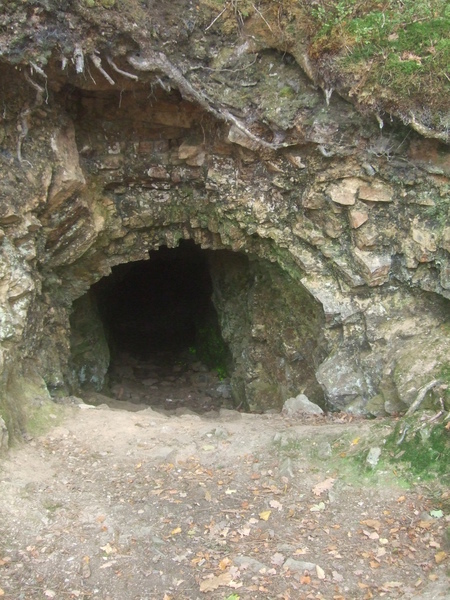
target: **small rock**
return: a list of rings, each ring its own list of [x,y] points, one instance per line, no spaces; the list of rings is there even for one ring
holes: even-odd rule
[[[359,190],[359,197],[360,199],[372,202],[392,202],[393,198],[393,190],[387,185],[380,182],[373,182],[361,186]]]
[[[321,442],[318,447],[317,454],[318,458],[323,459],[330,458],[332,455],[332,450],[331,446],[329,442]]]
[[[284,570],[289,570],[303,575],[304,571],[309,571],[311,572],[316,570],[316,564],[314,563],[303,561],[299,561],[289,558],[284,562],[283,567]]]
[[[226,383],[222,383],[217,386],[216,390],[221,397],[225,399],[227,399],[231,398],[231,385]]]
[[[296,397],[289,398],[285,403],[282,410],[282,414],[287,417],[291,418],[303,414],[309,414],[322,415],[323,411],[318,405],[311,402],[304,394],[300,394]]]
[[[331,184],[327,190],[333,202],[342,205],[354,205],[356,201],[356,196],[359,186],[364,182],[356,178],[347,178],[335,183]]]
[[[262,570],[267,568],[267,566],[257,560],[250,557],[244,556],[237,556],[233,559],[233,563],[238,566],[242,569],[247,569],[252,572],[256,574]]]
[[[370,467],[374,468],[378,463],[381,453],[381,448],[377,447],[374,447],[370,449],[366,458],[366,462]]]
[[[353,229],[357,229],[367,221],[369,217],[368,212],[364,210],[355,210],[349,210],[349,219],[350,225]]]
[[[371,287],[381,285],[389,280],[389,274],[392,260],[390,254],[384,253],[378,253],[360,250],[357,248],[353,248],[353,253],[357,263],[359,264],[362,270],[362,275],[366,282]]]

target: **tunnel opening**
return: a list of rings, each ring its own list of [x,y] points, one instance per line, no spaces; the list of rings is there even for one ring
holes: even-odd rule
[[[105,401],[105,394],[116,399],[173,410],[188,408],[198,413],[221,408],[237,408],[258,412],[281,408],[288,398],[302,393],[323,406],[324,395],[314,373],[329,352],[323,308],[295,276],[276,263],[252,254],[221,249],[205,249],[190,240],[184,240],[175,248],[163,245],[149,252],[149,259],[121,264],[113,268],[111,274],[93,284],[87,293],[73,303],[71,317],[70,385],[86,399],[86,392],[101,394],[100,402]]]
[[[185,407],[200,412],[217,408],[222,405],[232,406],[229,375],[232,370],[231,354],[222,336],[217,313],[212,300],[213,289],[208,258],[211,251],[203,250],[191,240],[182,240],[176,248],[161,247],[149,252],[149,259],[117,265],[112,268],[111,274],[94,284],[87,295],[75,302],[71,320],[72,338],[72,362],[76,363],[81,350],[83,366],[78,365],[79,379],[85,388],[106,393],[118,400],[155,406],[171,411]],[[89,342],[97,356],[92,360],[86,360],[86,346]],[[103,383],[100,387],[100,375],[95,373],[95,368],[107,370]],[[81,371],[87,364],[91,365],[90,373]]]
[[[113,268],[110,276],[102,279],[91,288],[103,323],[108,333],[108,341],[112,356],[125,353],[136,359],[143,360],[162,354],[175,358],[178,354],[188,351],[202,354],[205,329],[214,329],[214,336],[220,333],[216,310],[212,302],[212,284],[209,271],[207,253],[191,241],[182,241],[177,248],[162,247],[149,253],[151,259],[119,265]],[[214,367],[215,357],[211,356],[208,362],[210,367]]]

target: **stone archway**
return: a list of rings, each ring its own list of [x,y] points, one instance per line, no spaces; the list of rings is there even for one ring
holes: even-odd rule
[[[180,240],[191,240],[209,254],[208,266],[220,329],[232,355],[234,396],[256,410],[278,407],[287,396],[303,391],[331,408],[374,414],[398,413],[413,401],[418,389],[447,367],[449,350],[449,299],[448,154],[442,143],[425,141],[399,123],[386,124],[381,132],[376,120],[358,113],[352,105],[335,94],[330,98],[312,86],[298,65],[273,51],[254,54],[256,88],[244,95],[252,110],[241,104],[241,90],[228,99],[236,114],[212,111],[195,91],[196,70],[186,78],[177,68],[160,69],[162,63],[129,78],[117,70],[117,85],[82,77],[75,69],[62,70],[55,54],[46,68],[49,96],[47,105],[29,75],[20,80],[11,64],[1,66],[9,114],[1,126],[5,200],[0,211],[1,292],[0,333],[0,382],[9,430],[19,429],[12,406],[34,400],[37,388],[53,398],[80,391],[80,377],[71,366],[70,315],[83,301],[99,340],[103,326],[89,290],[115,267],[148,259],[148,251],[178,247]],[[106,353],[91,365],[100,387],[109,363]],[[276,110],[265,98],[280,98],[280,82],[290,86]],[[27,124],[28,107],[32,107],[33,121]],[[122,61],[134,49],[125,47]]]
[[[194,348],[202,359],[212,367],[220,367],[223,360],[230,377],[234,402],[254,410],[278,409],[289,396],[304,392],[323,406],[323,393],[314,375],[317,368],[327,353],[327,342],[324,332],[324,316],[321,307],[304,288],[276,265],[265,259],[225,250],[202,249],[187,239],[174,248],[164,246],[150,253],[150,260],[127,263],[113,267],[112,274],[93,284],[88,292],[74,301],[71,319],[71,371],[76,385],[84,389],[103,389],[114,356],[126,353],[143,360],[164,350],[174,362],[187,348]]]

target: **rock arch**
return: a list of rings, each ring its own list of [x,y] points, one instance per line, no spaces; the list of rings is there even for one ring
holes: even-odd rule
[[[411,403],[421,385],[438,374],[448,361],[449,279],[448,148],[439,142],[423,139],[396,122],[380,131],[378,121],[358,113],[352,105],[335,95],[327,98],[311,84],[297,64],[270,50],[255,55],[255,91],[243,95],[251,110],[234,89],[228,96],[239,123],[210,111],[186,86],[186,79],[161,80],[161,72],[146,69],[137,80],[116,73],[121,86],[111,88],[107,81],[92,81],[71,70],[62,72],[54,55],[46,70],[48,100],[44,102],[40,85],[17,85],[17,71],[9,65],[1,65],[8,113],[2,124],[3,201],[0,211],[2,266],[0,341],[2,384],[9,407],[21,396],[32,398],[46,388],[53,397],[77,392],[79,384],[70,367],[70,316],[74,303],[116,265],[147,259],[149,250],[176,248],[181,240],[190,240],[212,254],[211,271],[219,319],[234,353],[236,397],[245,398],[253,409],[264,410],[303,390],[330,408],[375,414],[398,411]],[[254,299],[259,311],[247,309],[245,336],[232,337],[241,327],[227,328],[224,322],[236,313],[224,288],[237,289],[231,273],[239,270],[256,283],[243,289],[246,297]],[[299,357],[311,339],[307,369],[301,371]],[[275,109],[264,98],[281,98]]]

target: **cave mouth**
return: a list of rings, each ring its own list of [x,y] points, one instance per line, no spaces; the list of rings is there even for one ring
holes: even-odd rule
[[[108,276],[95,283],[89,290],[89,300],[98,316],[108,349],[109,361],[106,384],[103,389],[118,400],[129,400],[138,404],[147,404],[172,409],[182,404],[200,412],[219,407],[219,400],[227,399],[232,405],[228,375],[231,371],[231,355],[222,337],[217,313],[212,301],[213,287],[210,274],[209,257],[211,251],[202,249],[191,240],[182,240],[176,248],[162,247],[149,251],[149,259],[117,265]]]
[[[129,400],[135,404],[189,408],[195,412],[238,407],[254,412],[281,409],[287,398],[303,393],[316,403],[323,404],[323,391],[314,374],[328,353],[324,309],[299,281],[276,263],[256,255],[222,249],[205,249],[191,240],[183,240],[174,248],[164,245],[148,252],[148,259],[120,264],[112,268],[111,274],[94,283],[86,294],[73,302],[70,318],[70,361],[68,365],[68,384],[75,394],[100,394],[99,402],[105,402],[104,395],[120,400]]]
[[[101,319],[104,324],[112,357],[118,354],[127,354],[139,360],[148,360],[162,354],[175,357],[186,351],[202,353],[202,338],[207,328],[214,328],[218,334],[217,314],[212,301],[212,285],[209,269],[207,252],[189,240],[183,241],[175,248],[162,247],[149,253],[151,259],[118,265],[112,269],[112,274],[92,286],[91,290],[95,298]]]

